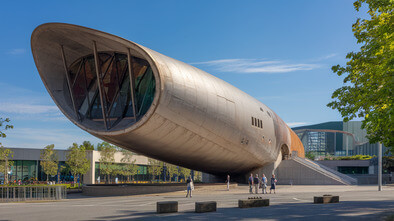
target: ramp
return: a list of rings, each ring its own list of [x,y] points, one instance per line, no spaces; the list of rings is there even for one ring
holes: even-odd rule
[[[357,185],[357,179],[351,177],[334,170],[310,160],[302,158],[295,156],[291,157],[293,158],[287,160],[283,160],[277,168],[276,170],[276,174],[278,181],[278,183],[286,185],[287,184],[316,185]]]

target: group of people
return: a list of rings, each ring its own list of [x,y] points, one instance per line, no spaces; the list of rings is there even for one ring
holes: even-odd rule
[[[255,189],[255,193],[258,194],[258,189],[262,189],[262,194],[267,194],[267,186],[268,180],[264,173],[260,179],[257,173],[254,178],[252,173],[250,176],[248,180],[249,188],[249,193],[253,193],[253,186]],[[270,193],[270,195],[273,189],[274,193],[275,194],[276,185],[277,181],[274,174],[273,174],[270,181],[271,181]]]
[[[253,194],[253,186],[255,189],[255,193],[258,194],[258,189],[262,189],[262,194],[267,194],[267,181],[268,183],[267,177],[263,173],[261,179],[259,177],[256,173],[254,178],[252,173],[250,176],[248,180],[249,186],[249,192]],[[187,185],[187,193],[186,197],[192,197],[192,190],[194,190],[194,185],[193,180],[191,176],[189,176],[186,181]],[[273,189],[275,195],[276,185],[277,181],[274,174],[273,173],[271,180],[270,195]],[[230,175],[227,175],[226,183],[227,185],[227,191],[229,191],[230,183]]]

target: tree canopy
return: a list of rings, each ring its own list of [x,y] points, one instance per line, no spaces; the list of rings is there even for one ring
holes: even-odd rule
[[[392,147],[391,151],[394,151],[394,127],[393,118],[394,112],[393,108],[394,70],[394,19],[393,15],[394,1],[390,0],[357,0],[354,4],[355,9],[359,11],[363,4],[367,4],[369,8],[369,19],[359,19],[353,24],[352,29],[358,44],[361,44],[360,51],[348,53],[346,57],[349,61],[343,66],[337,65],[332,67],[333,72],[340,76],[344,75],[344,86],[334,91],[332,95],[333,101],[326,106],[339,110],[345,122],[353,119],[357,117],[363,118],[362,127],[366,129],[370,143],[382,142],[386,147]]]
[[[4,184],[8,184],[8,172],[12,165],[13,165],[13,161],[9,160],[12,158],[13,158],[13,151],[10,150],[0,146],[0,172],[4,174]]]
[[[84,150],[94,150],[94,145],[90,143],[92,142],[89,141],[83,141],[82,145],[80,146],[82,146],[86,149]]]
[[[66,163],[69,168],[69,170],[73,176],[74,178],[74,183],[76,183],[77,179],[77,175],[82,175],[86,173],[87,173],[90,168],[90,161],[87,159],[86,154],[85,146],[83,145],[78,146],[78,144],[77,143],[73,143],[73,145],[68,148],[68,152],[66,158]]]
[[[56,175],[58,171],[58,157],[56,152],[54,149],[54,144],[52,144],[47,146],[42,150],[41,151],[40,157],[41,161],[40,164],[44,173],[47,175],[47,182],[49,179],[49,175]]]
[[[178,177],[178,172],[179,170],[178,166],[171,164],[167,163],[166,165],[168,176],[169,174],[169,181],[171,182],[174,175],[177,175],[177,177],[176,181],[177,181],[179,176]]]
[[[188,177],[189,176],[191,175],[191,170],[187,168],[181,167],[180,170],[180,175],[181,175],[184,177],[185,181]]]
[[[133,159],[133,153],[127,150],[122,149],[124,150],[120,151],[122,152],[123,156],[121,160],[122,163],[125,163],[125,165],[121,167],[122,172],[121,173],[122,175],[127,176],[127,180],[129,183],[130,179],[130,175],[134,181],[134,174],[135,176],[138,172],[138,165],[134,164],[136,163],[136,159]]]
[[[11,122],[10,121],[10,119],[8,118],[2,119],[4,118],[0,118],[0,138],[5,138],[6,136],[6,134],[2,131],[6,130],[14,128],[13,127],[13,125],[7,123]],[[0,144],[1,146],[1,141]]]
[[[158,177],[157,181],[161,180],[160,179],[160,175],[162,172],[164,167],[164,163],[160,161],[153,159],[149,158],[148,161],[149,162],[148,173],[152,175],[152,181],[157,177]]]
[[[116,147],[106,142],[102,142],[97,145],[97,148],[100,152],[100,156],[101,156],[99,161],[100,163],[100,173],[107,175],[106,183],[107,182],[109,181],[109,175],[112,174],[114,169],[116,169],[111,165],[113,164],[115,160],[114,156],[116,152]]]

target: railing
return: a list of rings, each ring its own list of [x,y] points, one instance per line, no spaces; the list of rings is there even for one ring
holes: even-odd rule
[[[0,202],[6,202],[23,201],[46,200],[57,200],[66,199],[67,195],[66,186],[29,186],[15,187],[5,186],[0,188]]]

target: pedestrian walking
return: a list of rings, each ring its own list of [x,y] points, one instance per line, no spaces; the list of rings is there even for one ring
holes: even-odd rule
[[[194,188],[193,180],[192,180],[191,176],[189,176],[186,182],[187,184],[187,192],[186,199],[189,195],[191,199],[192,196],[192,191]]]
[[[230,181],[230,175],[227,175],[227,181],[226,179],[227,187],[227,191],[229,191]]]
[[[271,178],[271,184],[270,193],[271,195],[271,191],[274,190],[274,194],[277,192],[275,192],[277,180],[276,179],[274,173]]]
[[[262,185],[262,194],[267,194],[267,179],[265,175],[266,174],[262,174],[262,178],[261,179],[262,183],[261,187]]]
[[[253,174],[250,174],[250,176],[248,180],[249,188],[249,193],[252,194],[253,192],[253,181],[254,177],[253,179]]]
[[[255,194],[258,194],[259,183],[259,179],[258,174],[256,174],[254,180],[253,181],[255,188]]]

